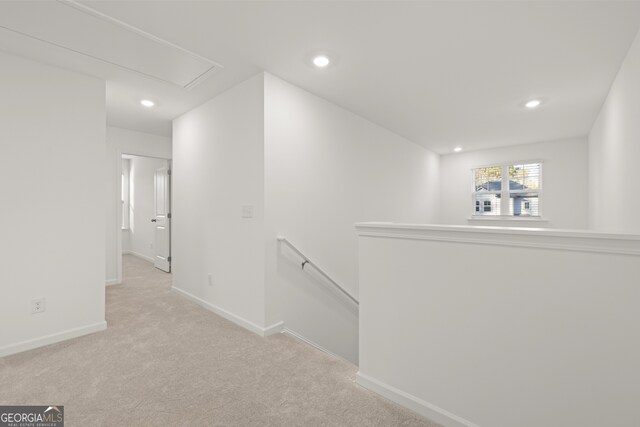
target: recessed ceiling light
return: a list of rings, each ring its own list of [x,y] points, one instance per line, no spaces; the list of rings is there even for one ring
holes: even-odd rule
[[[460,152],[464,149],[463,148],[459,146],[457,147],[456,147],[452,150],[455,152]]]
[[[540,100],[534,99],[535,100],[531,100],[525,103],[525,107],[532,109],[537,107],[540,106],[541,102]]]
[[[153,101],[149,100],[141,100],[140,103],[144,106],[149,108],[154,106],[156,104]]]
[[[323,55],[318,55],[313,58],[313,64],[317,67],[322,68],[326,67],[330,64],[330,60],[327,56]]]

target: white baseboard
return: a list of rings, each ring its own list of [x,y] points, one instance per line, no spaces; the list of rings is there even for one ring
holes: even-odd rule
[[[2,357],[30,350],[59,342],[86,335],[105,330],[107,327],[107,321],[103,321],[97,323],[72,329],[52,334],[21,342],[0,347],[0,357]]]
[[[279,322],[273,325],[266,327],[262,327],[254,323],[217,306],[176,287],[172,287],[172,290],[203,307],[228,320],[242,327],[263,337],[265,337],[282,331],[285,322]]]
[[[117,285],[123,283],[117,279],[108,279],[107,281],[106,279],[105,285],[108,286]]]
[[[283,333],[297,339],[322,351],[348,363],[353,363],[319,345],[300,334],[285,327],[284,320],[266,327],[262,327],[252,322],[204,300],[176,287],[171,287],[173,291],[224,318],[260,336],[265,337],[279,333]]]
[[[266,337],[279,333],[283,332],[285,328],[284,327],[284,323],[285,322],[281,321],[265,328],[264,327],[264,331],[263,336]]]
[[[149,257],[140,253],[128,250],[129,251],[123,251],[123,255],[132,255],[149,262],[154,263],[154,261],[153,257]]]
[[[420,399],[410,394],[368,376],[358,371],[356,378],[358,384],[378,394],[425,417],[446,427],[479,427],[479,426],[463,418],[449,412],[437,406]]]
[[[345,362],[349,363],[353,365],[354,363],[328,350],[322,346],[314,342],[300,334],[296,332],[289,329],[283,325],[282,333],[286,335],[294,338],[314,347],[319,350],[339,359]]]

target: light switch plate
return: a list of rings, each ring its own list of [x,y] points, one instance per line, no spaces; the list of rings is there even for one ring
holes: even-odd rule
[[[242,218],[253,218],[254,212],[254,206],[252,205],[243,205],[242,208]]]

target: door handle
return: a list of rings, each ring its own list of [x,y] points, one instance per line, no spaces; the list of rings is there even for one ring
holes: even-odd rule
[[[151,219],[151,222],[157,222],[157,219]]]

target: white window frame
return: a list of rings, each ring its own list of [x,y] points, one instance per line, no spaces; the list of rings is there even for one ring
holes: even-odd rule
[[[543,217],[544,198],[543,197],[543,183],[544,175],[543,171],[544,163],[540,160],[529,160],[525,161],[513,161],[509,162],[488,164],[474,167],[470,169],[471,185],[471,215],[469,220],[496,220],[519,221],[546,221]],[[475,179],[474,170],[488,167],[502,167],[502,172],[501,191],[489,191],[482,194],[500,194],[500,215],[489,215],[475,214],[476,203]],[[509,189],[509,167],[515,165],[521,165],[524,164],[540,164],[539,181],[539,188],[536,190],[517,190],[513,191]],[[526,192],[530,193],[534,192],[538,194],[538,216],[519,216],[509,215],[510,193]],[[483,203],[479,208],[484,209]]]

